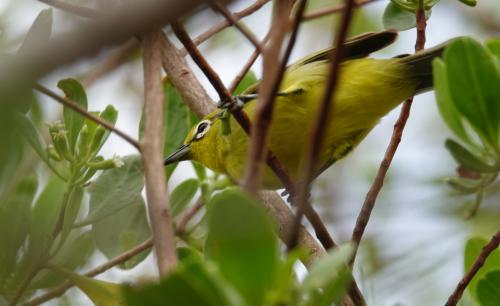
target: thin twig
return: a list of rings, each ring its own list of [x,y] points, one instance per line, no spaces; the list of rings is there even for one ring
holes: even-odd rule
[[[367,194],[364,202],[355,224],[352,235],[352,240],[355,246],[355,251],[350,263],[351,267],[354,265],[357,251],[366,227],[368,223],[378,195],[383,185],[385,177],[401,140],[403,131],[409,116],[413,100],[413,96],[406,100],[402,107],[399,117],[395,123],[393,133],[389,144],[386,150],[385,154],[373,183]],[[416,15],[417,21],[417,36],[415,48],[415,51],[419,51],[423,49],[425,44],[425,34],[426,24],[424,10],[419,8]]]
[[[344,10],[345,6],[343,4],[334,7],[330,7],[318,9],[312,12],[307,12],[309,13],[304,14],[304,21],[308,21],[314,19],[320,18],[329,15],[340,12]],[[360,0],[355,2],[355,6],[357,7],[362,6],[376,1],[378,0]]]
[[[93,277],[106,271],[119,264],[123,263],[139,254],[140,253],[149,249],[153,246],[153,239],[152,237],[131,249],[121,254],[107,262],[103,264],[98,266],[91,270],[85,273],[84,276]],[[58,297],[62,295],[69,289],[75,285],[69,281],[65,281],[60,285],[41,295],[23,304],[22,306],[34,306],[39,305],[52,299]]]
[[[103,14],[98,10],[81,6],[75,5],[66,1],[56,0],[37,0],[44,3],[48,5],[62,10],[75,15],[82,17],[89,18],[93,19]]]
[[[325,93],[317,114],[317,118],[313,122],[313,126],[311,132],[311,142],[308,146],[308,150],[301,176],[303,180],[298,186],[298,191],[296,195],[297,199],[297,207],[296,216],[294,220],[292,235],[290,239],[292,249],[297,245],[298,239],[297,229],[299,228],[303,214],[307,211],[310,205],[308,200],[310,184],[314,178],[317,166],[316,162],[321,151],[324,133],[327,121],[332,119],[328,117],[332,112],[334,104],[334,93],[339,77],[339,70],[343,55],[344,47],[344,42],[346,38],[354,7],[354,0],[346,0],[341,22],[335,40],[335,52],[332,53],[331,65],[329,70]]]
[[[215,0],[210,0],[212,1],[208,1],[209,5],[216,11],[217,11],[222,15],[234,26],[252,43],[257,50],[262,53],[262,46],[254,34],[246,27],[241,23],[239,19],[234,16],[228,9]]]
[[[182,215],[176,225],[176,235],[180,236],[185,233],[186,229],[188,223],[204,205],[204,202],[202,197],[200,197],[191,208]]]
[[[13,297],[9,302],[9,306],[15,306],[19,300],[23,295],[27,289],[33,279],[38,273],[40,271],[40,267],[39,265],[35,265],[34,267],[30,269],[26,276],[19,286],[15,293]]]
[[[116,50],[107,58],[101,63],[97,66],[93,68],[85,74],[82,78],[82,85],[87,88],[93,84],[96,80],[105,75],[115,70],[125,63],[130,60],[135,53],[139,50],[140,44],[138,40],[134,38],[131,38],[125,43]]]
[[[63,105],[68,107],[105,128],[114,133],[126,141],[133,146],[139,151],[141,151],[141,148],[138,142],[130,136],[124,132],[115,127],[111,124],[99,117],[89,112],[80,106],[75,102],[59,95],[51,90],[39,84],[36,84],[32,87],[36,90],[52,98]]]
[[[500,231],[498,231],[484,247],[472,265],[469,270],[463,277],[460,281],[455,289],[446,302],[445,306],[454,306],[458,303],[462,296],[464,291],[478,271],[484,264],[489,255],[495,250],[497,249],[500,243]]]
[[[246,191],[251,194],[255,194],[260,187],[269,141],[269,131],[274,108],[274,103],[278,89],[285,71],[288,58],[294,45],[301,17],[305,7],[305,0],[302,0],[297,11],[300,16],[295,18],[296,23],[284,57],[280,65],[276,65],[280,60],[281,48],[285,37],[292,5],[290,1],[284,0],[278,0],[274,2],[272,23],[270,31],[270,41],[263,53],[263,77],[258,90],[259,94],[257,98],[254,118],[252,128],[250,134],[250,141],[245,170],[245,175],[243,181],[243,186]]]
[[[193,43],[196,45],[199,45],[221,31],[232,25],[232,23],[226,19],[224,19],[210,28],[206,31],[193,39]],[[238,20],[239,20],[254,13],[271,0],[257,0],[256,2],[244,9],[238,12],[233,13],[233,16]],[[185,48],[179,51],[182,56],[186,56],[188,53]]]
[[[229,92],[233,93],[241,82],[252,66],[255,62],[258,57],[261,53],[258,49],[257,50],[256,48],[250,57],[240,71],[235,77],[231,83],[229,87]],[[269,33],[262,39],[261,44],[264,45],[266,44],[269,38]]]
[[[144,89],[145,93],[144,112],[145,119],[144,130],[144,136],[141,145],[144,164],[147,202],[149,217],[151,224],[157,262],[161,278],[163,277],[175,268],[177,261],[175,237],[173,225],[169,211],[169,200],[166,188],[166,181],[164,171],[159,171],[163,166],[163,105],[164,97],[161,73],[160,36],[157,30],[143,36],[144,48]]]

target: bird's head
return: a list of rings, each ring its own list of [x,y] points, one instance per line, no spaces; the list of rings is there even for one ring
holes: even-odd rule
[[[211,168],[211,164],[217,158],[214,155],[216,143],[217,143],[216,136],[217,132],[214,126],[217,122],[217,112],[210,114],[205,117],[198,123],[191,128],[184,141],[182,146],[168,156],[164,161],[164,165],[168,165],[177,162],[187,160],[195,160]]]

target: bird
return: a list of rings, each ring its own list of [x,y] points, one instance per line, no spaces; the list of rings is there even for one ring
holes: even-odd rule
[[[316,161],[315,177],[351,152],[367,135],[385,115],[409,97],[432,89],[432,60],[440,56],[448,42],[411,55],[405,54],[386,59],[370,58],[370,54],[392,44],[397,38],[397,31],[388,30],[380,32],[363,34],[345,41],[343,48],[343,58],[340,64],[339,77],[322,142],[322,148]],[[306,146],[310,143],[311,124],[315,119],[325,91],[332,53],[336,51],[333,47],[310,54],[287,67],[275,99],[268,148],[285,167],[294,182],[300,181],[301,167],[308,150]],[[203,118],[191,128],[181,147],[165,158],[164,165],[186,160],[196,161],[218,173],[226,173],[233,181],[238,182],[243,179],[249,143],[249,137],[237,122],[233,116],[225,117],[226,109],[217,109]],[[258,81],[245,90],[238,101],[246,101],[241,107],[251,121],[254,116],[259,85]],[[270,167],[266,166],[262,178],[262,187],[266,189],[279,189],[285,187]]]

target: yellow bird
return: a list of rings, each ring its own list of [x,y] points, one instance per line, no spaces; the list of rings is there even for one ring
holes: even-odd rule
[[[398,35],[392,30],[378,33],[367,33],[345,42],[344,60],[341,64],[338,84],[335,94],[326,130],[321,153],[318,162],[317,175],[346,155],[364,139],[382,117],[411,95],[428,90],[432,87],[432,60],[441,54],[445,44],[411,55],[403,55],[388,59],[380,59],[366,58],[371,53],[377,51],[392,43]],[[336,51],[331,48],[310,55],[289,66],[286,71],[276,98],[270,133],[269,148],[286,167],[293,180],[297,181],[303,160],[306,153],[305,147],[310,141],[309,131],[323,97],[328,74],[330,53]],[[165,159],[165,165],[182,160],[194,160],[218,173],[225,173],[236,181],[243,177],[245,169],[249,138],[233,117],[229,118],[230,133],[223,133],[222,115],[225,111],[219,109],[205,116],[188,134],[182,146]],[[252,121],[256,105],[257,83],[246,90],[242,96],[249,101],[243,105],[243,110]],[[263,174],[263,184],[265,188],[276,189],[283,187],[280,181],[267,165]]]

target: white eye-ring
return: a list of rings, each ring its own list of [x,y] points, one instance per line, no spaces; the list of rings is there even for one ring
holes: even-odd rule
[[[203,120],[198,124],[196,132],[195,139],[198,140],[200,139],[207,133],[211,126],[211,121],[207,120]]]

